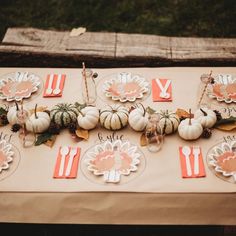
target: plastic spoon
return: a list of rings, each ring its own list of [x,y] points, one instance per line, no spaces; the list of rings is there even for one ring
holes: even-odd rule
[[[64,170],[65,160],[66,156],[69,152],[69,148],[67,146],[63,146],[60,150],[61,157],[61,161],[59,170],[59,174],[57,175],[62,176],[64,172]]]
[[[51,94],[53,90],[52,87],[54,76],[54,74],[50,74],[50,76],[47,89],[46,90],[46,94],[50,95]]]
[[[191,152],[191,151],[190,147],[186,146],[185,146],[183,147],[182,148],[182,153],[184,154],[186,163],[187,175],[190,176],[192,175],[192,172],[190,162],[189,156]]]

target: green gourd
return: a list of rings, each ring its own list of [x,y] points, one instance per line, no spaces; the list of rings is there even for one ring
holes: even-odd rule
[[[77,121],[77,117],[79,114],[79,112],[76,106],[72,104],[68,103],[58,103],[60,104],[56,104],[51,110],[50,113],[51,121],[57,124],[61,127],[63,128],[67,127],[70,123],[76,123]]]

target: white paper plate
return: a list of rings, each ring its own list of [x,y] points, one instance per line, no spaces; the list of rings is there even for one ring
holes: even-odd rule
[[[215,83],[208,86],[207,93],[210,98],[213,98],[217,100],[217,101],[229,103],[235,102],[236,104],[236,78],[229,74],[220,74],[214,79],[215,81]]]
[[[143,95],[149,91],[149,83],[142,77],[138,75],[134,75],[130,73],[124,72],[117,74],[117,76],[108,80],[104,82],[102,90],[106,97],[111,97],[113,101],[114,100],[122,102],[133,102],[137,99],[139,99],[143,97]]]
[[[2,99],[8,101],[20,101],[25,98],[29,98],[32,94],[38,90],[40,85],[41,84],[40,79],[37,75],[31,73],[25,72],[14,72],[16,73],[11,73],[6,75],[2,78],[0,78],[0,99]]]
[[[217,172],[221,174],[226,177],[233,177],[235,184],[236,182],[236,141],[233,141],[229,143],[225,142],[222,143],[213,147],[209,155],[209,164],[213,166],[216,172]]]

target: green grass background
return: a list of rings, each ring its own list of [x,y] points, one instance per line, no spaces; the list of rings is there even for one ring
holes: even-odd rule
[[[45,29],[70,30],[75,27],[83,26],[87,28],[87,31],[104,31],[117,32],[140,33],[155,34],[171,36],[232,37],[236,37],[236,0],[140,0],[0,0],[0,39],[3,37],[8,27],[35,27]]]

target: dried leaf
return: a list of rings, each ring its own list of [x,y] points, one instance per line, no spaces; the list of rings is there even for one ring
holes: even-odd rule
[[[56,140],[57,136],[58,135],[53,135],[50,139],[43,143],[47,146],[52,147],[54,144]]]
[[[78,128],[75,132],[75,133],[78,138],[82,138],[83,139],[88,140],[89,136],[89,134],[88,130],[83,130],[85,129]]]
[[[231,131],[235,129],[236,129],[236,121],[235,123],[223,124],[220,125],[216,127],[217,129],[225,131]]]
[[[36,110],[37,112],[41,112],[46,111],[48,107],[46,106],[41,106],[36,108],[38,109]],[[35,109],[30,109],[30,114],[33,114],[35,112]]]
[[[147,145],[147,141],[145,135],[145,133],[142,133],[140,137],[140,145],[142,146],[146,146]]]
[[[150,107],[147,107],[146,112],[151,115],[155,113],[155,110]]]
[[[179,108],[176,110],[176,115],[180,118],[185,118],[183,119],[188,118],[190,117],[189,111],[188,113],[186,110]],[[191,118],[193,118],[193,116],[195,115],[191,114]]]
[[[6,109],[2,107],[0,107],[0,115],[5,114],[7,114],[7,109]]]
[[[231,116],[231,117],[219,120],[219,122],[218,120],[214,126],[214,128],[216,128],[220,130],[226,131],[230,131],[236,128],[236,117]]]
[[[86,28],[82,27],[77,27],[79,28],[73,28],[70,33],[70,37],[74,37],[84,34],[86,32]]]
[[[39,135],[38,135],[37,139],[35,143],[35,147],[36,146],[40,145],[51,139],[53,135],[50,133],[47,132],[43,133]]]

